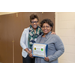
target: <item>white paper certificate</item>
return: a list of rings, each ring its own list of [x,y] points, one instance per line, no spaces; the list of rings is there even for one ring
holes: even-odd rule
[[[42,57],[46,57],[46,44],[39,44],[35,43],[34,45],[33,43],[33,49],[32,47],[33,52],[33,56]]]

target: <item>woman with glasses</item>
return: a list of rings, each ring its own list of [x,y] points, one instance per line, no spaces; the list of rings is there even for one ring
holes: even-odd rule
[[[64,46],[60,38],[58,37],[60,36],[50,34],[52,33],[53,26],[53,22],[49,19],[43,19],[45,20],[41,21],[40,25],[41,23],[41,27],[43,32],[37,39],[36,43],[39,43],[48,44],[48,46],[47,57],[43,58],[41,58],[35,57],[35,63],[58,63],[58,59],[64,52]],[[30,55],[31,57],[33,56],[31,55]]]

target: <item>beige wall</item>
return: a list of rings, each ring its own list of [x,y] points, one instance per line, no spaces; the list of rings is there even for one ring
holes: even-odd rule
[[[18,13],[16,12],[0,12],[0,15],[10,14],[14,13]]]
[[[56,12],[55,15],[56,19],[55,17],[55,31],[57,35],[61,38],[64,44],[65,50],[64,54],[63,55],[59,57],[59,62],[62,63],[75,63],[75,12]]]

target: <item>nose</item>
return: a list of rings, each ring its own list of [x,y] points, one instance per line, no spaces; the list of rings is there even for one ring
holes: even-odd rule
[[[46,29],[47,29],[47,27],[43,28]]]
[[[32,24],[37,24],[35,22]]]

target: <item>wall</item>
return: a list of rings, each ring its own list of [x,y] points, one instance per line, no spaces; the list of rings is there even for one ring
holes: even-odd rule
[[[60,36],[60,37],[62,40],[64,44],[65,50],[64,54],[63,55],[59,57],[59,62],[62,63],[75,63],[75,12],[56,12],[55,15],[55,31],[58,36]]]
[[[16,13],[10,14],[0,15],[0,62],[5,63],[22,63],[22,57],[21,53],[22,49],[20,45],[20,38],[22,33],[25,27],[26,28],[30,26],[30,22],[29,18],[31,14],[37,14],[39,18],[39,23],[42,19],[46,18],[50,18],[53,22],[54,23],[54,27],[53,31],[55,31],[55,12],[44,12],[42,15],[42,12],[18,12],[20,13]]]
[[[13,13],[19,13],[17,12],[0,12],[0,15],[12,14]]]

